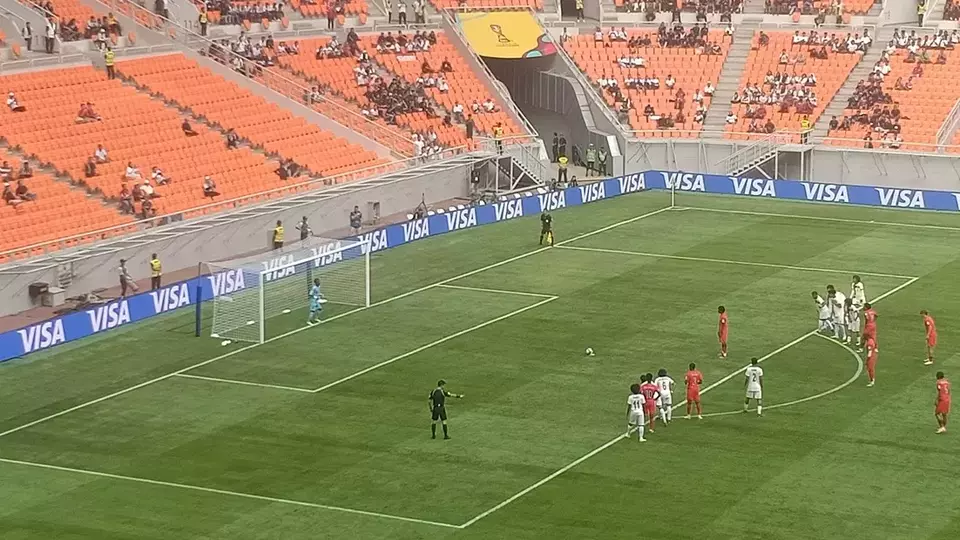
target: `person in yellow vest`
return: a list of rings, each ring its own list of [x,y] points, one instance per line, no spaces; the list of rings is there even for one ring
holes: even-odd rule
[[[104,60],[106,68],[108,79],[115,79],[115,53],[109,45],[106,49],[104,52]]]
[[[567,170],[569,159],[565,156],[561,156],[558,160],[558,175],[557,180],[558,184],[562,185],[566,184],[567,180]]]
[[[497,151],[501,155],[503,152],[503,144],[502,139],[504,134],[504,130],[502,126],[502,123],[498,122],[493,128],[493,133],[496,145]]]
[[[208,17],[207,10],[205,6],[203,6],[199,15],[199,19],[200,31],[201,36],[207,36]]]
[[[808,116],[804,115],[800,122],[801,136],[801,143],[806,144],[809,133],[812,128],[812,124]]]
[[[151,289],[156,290],[161,287],[162,267],[161,262],[156,253],[153,253],[149,262],[151,273]]]
[[[584,0],[576,0],[575,6],[576,8],[577,22],[584,22]]]
[[[282,249],[284,242],[284,229],[281,220],[277,220],[276,225],[273,231],[273,249]]]
[[[923,26],[924,20],[924,16],[926,12],[927,8],[925,0],[918,0],[917,7],[918,22],[918,26]]]

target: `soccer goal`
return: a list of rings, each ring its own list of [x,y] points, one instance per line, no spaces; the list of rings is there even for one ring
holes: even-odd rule
[[[210,281],[212,314],[211,337],[229,340],[263,343],[270,334],[268,327],[276,326],[278,333],[305,324],[310,291],[315,279],[320,279],[320,289],[325,301],[323,305],[325,311],[336,311],[337,307],[360,308],[370,306],[370,241],[339,240],[312,238],[307,241],[265,254],[239,259],[201,264],[200,271]],[[201,315],[198,309],[198,329]]]

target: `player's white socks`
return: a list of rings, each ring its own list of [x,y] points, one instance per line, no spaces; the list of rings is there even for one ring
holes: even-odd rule
[[[638,426],[638,440],[644,440],[644,429],[645,429],[643,425]]]
[[[757,408],[757,414],[760,415],[762,414],[762,405],[758,405]]]

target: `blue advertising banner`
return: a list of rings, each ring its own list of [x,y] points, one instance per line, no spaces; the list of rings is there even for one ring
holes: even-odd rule
[[[783,180],[774,180],[668,171],[646,171],[559,191],[535,194],[433,215],[426,218],[388,226],[362,234],[359,238],[369,240],[372,253],[432,236],[579,205],[649,189],[683,191],[859,205],[960,212],[960,193]],[[123,299],[119,299],[92,309],[79,311],[19,329],[0,334],[0,362],[113,329],[256,285],[257,273],[248,269],[225,271],[178,283]],[[333,264],[344,258],[359,256],[360,252],[336,252],[337,242],[313,249],[313,266]],[[284,267],[295,255],[285,254],[260,263],[265,271]],[[268,273],[267,281],[284,276]]]

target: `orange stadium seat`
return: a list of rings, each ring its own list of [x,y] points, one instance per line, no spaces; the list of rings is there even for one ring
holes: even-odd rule
[[[479,133],[492,134],[494,125],[499,122],[503,127],[505,137],[523,135],[527,132],[508,114],[503,111],[505,105],[498,101],[498,96],[491,95],[471,67],[443,32],[436,31],[437,43],[426,52],[412,52],[400,56],[390,53],[377,53],[375,45],[376,36],[366,36],[362,38],[362,45],[374,59],[392,73],[402,76],[409,82],[415,82],[422,72],[422,64],[426,60],[433,70],[438,70],[445,59],[451,63],[454,71],[445,75],[449,86],[449,93],[442,93],[435,88],[428,89],[428,94],[448,112],[459,102],[464,106],[466,115],[474,101],[481,103],[488,98],[494,99],[499,110],[493,113],[482,113],[473,116]]]
[[[58,180],[47,174],[34,171],[33,176],[24,179],[24,183],[35,196],[35,200],[23,202],[16,206],[3,203],[0,207],[0,227],[5,232],[0,238],[0,253],[62,238],[82,235],[90,231],[108,228],[134,221],[131,216],[123,216],[113,209],[103,205],[101,200],[89,197],[82,189],[72,188],[68,182]],[[0,162],[7,161],[15,170],[20,163],[20,158],[4,150],[0,150]],[[0,262],[4,262],[5,255],[0,254]],[[14,256],[25,256],[30,254],[26,252]]]
[[[82,30],[87,21],[93,16],[98,15],[90,7],[79,0],[50,0],[55,15],[60,19],[62,23],[66,23],[73,19],[76,20],[78,27]],[[42,29],[35,29],[35,33],[42,33]]]
[[[884,79],[883,87],[901,111],[901,123],[902,150],[933,152],[937,143],[937,133],[960,95],[960,88],[954,85],[957,76],[955,70],[960,71],[960,55],[954,50],[945,50],[947,64],[926,63],[922,65],[923,75],[914,79],[912,90],[897,90],[894,85],[898,79],[908,80],[917,63],[905,62],[907,55],[906,50],[898,49],[890,59],[891,72]],[[869,127],[855,124],[851,131],[831,130],[827,143],[835,146],[864,147],[864,136],[870,131]],[[881,148],[882,133],[872,133],[875,148]],[[935,58],[938,53],[936,49],[930,49],[931,58]],[[960,149],[948,148],[951,153],[960,153]],[[960,144],[960,139],[955,138],[950,144]],[[848,110],[851,114],[856,111]]]
[[[196,114],[225,128],[233,128],[242,137],[261,147],[267,152],[291,159],[315,173],[330,176],[388,163],[388,160],[319,128],[237,85],[224,79],[180,54],[162,56],[117,62],[117,69],[123,74],[132,78],[140,85],[192,110]]]
[[[722,30],[709,30],[707,41],[720,45],[721,54],[715,55],[696,54],[696,50],[689,48],[662,48],[658,46],[656,33],[638,29],[626,29],[629,37],[649,35],[654,46],[629,49],[627,42],[613,41],[605,34],[602,42],[597,42],[592,34],[584,34],[573,36],[564,43],[564,47],[593,84],[604,75],[615,77],[633,102],[629,117],[631,129],[650,132],[643,137],[656,137],[663,136],[696,138],[702,126],[693,120],[694,108],[690,102],[684,108],[686,123],[678,124],[672,129],[658,129],[655,121],[650,120],[641,113],[649,102],[657,113],[675,112],[674,93],[682,89],[689,98],[709,82],[717,84],[730,41]],[[656,75],[661,81],[660,89],[644,91],[633,89],[625,90],[624,81],[629,78],[650,77]],[[647,65],[643,68],[623,68],[618,63],[618,58],[633,54],[642,57]],[[669,75],[676,79],[674,90],[667,89],[663,82]],[[613,96],[598,89],[610,107],[615,105]],[[704,105],[709,108],[710,98],[705,96]]]
[[[543,0],[430,0],[433,5],[438,9],[454,9],[463,7],[482,8],[487,8],[499,10],[508,9],[534,9],[538,11],[543,11]]]
[[[369,101],[366,97],[366,87],[357,86],[354,70],[357,64],[353,57],[316,59],[314,51],[328,43],[330,38],[323,38],[300,41],[301,55],[292,55],[278,56],[278,63],[292,73],[306,77],[310,86],[318,85],[327,88],[337,95],[349,100],[352,104],[344,103],[344,106],[353,107],[369,105]],[[423,134],[431,130],[437,133],[440,144],[449,147],[458,147],[466,144],[466,134],[464,128],[458,126],[444,127],[441,118],[427,118],[425,113],[399,115],[396,121],[398,126]],[[386,129],[397,130],[397,137],[389,141],[380,141],[389,144],[401,137],[410,138],[395,127],[389,126],[382,120],[377,121]],[[362,37],[361,46],[371,51],[375,50],[372,38]]]
[[[206,127],[200,122],[192,123],[199,136],[186,138],[180,127],[183,118],[178,111],[117,80],[108,80],[103,73],[86,66],[63,69],[15,74],[0,78],[0,84],[16,92],[21,103],[27,107],[27,113],[4,112],[0,121],[0,134],[26,154],[69,174],[72,178],[109,198],[118,196],[127,162],[133,162],[147,178],[151,167],[158,166],[173,180],[170,184],[156,187],[155,207],[158,215],[185,211],[209,203],[201,191],[202,177],[209,175],[214,178],[224,198],[237,198],[285,186],[274,172],[277,166],[249,149],[228,150],[222,134]],[[98,167],[98,175],[92,178],[84,178],[83,165],[101,143],[109,153],[111,161]],[[82,124],[75,123],[79,103],[91,101],[104,120]]]
[[[811,57],[808,51],[819,46],[792,43],[794,34],[790,32],[768,32],[769,44],[763,48],[759,44],[759,33],[755,34],[745,69],[741,78],[737,91],[741,92],[748,84],[760,86],[764,91],[769,91],[769,86],[764,84],[764,79],[767,73],[785,73],[791,75],[814,74],[818,83],[812,89],[816,92],[817,103],[812,113],[808,115],[811,125],[815,123],[861,58],[859,53],[848,53],[838,54],[831,52],[826,60]],[[771,120],[778,131],[799,131],[803,114],[799,114],[793,109],[788,112],[781,112],[777,105],[763,105],[767,110],[767,118]],[[746,135],[751,120],[745,117],[746,105],[732,103],[730,107],[738,117],[736,124],[726,124],[726,138],[743,139],[762,135]],[[783,50],[791,59],[802,57],[805,63],[784,65],[779,62]],[[801,139],[798,132],[794,137],[796,143]]]

